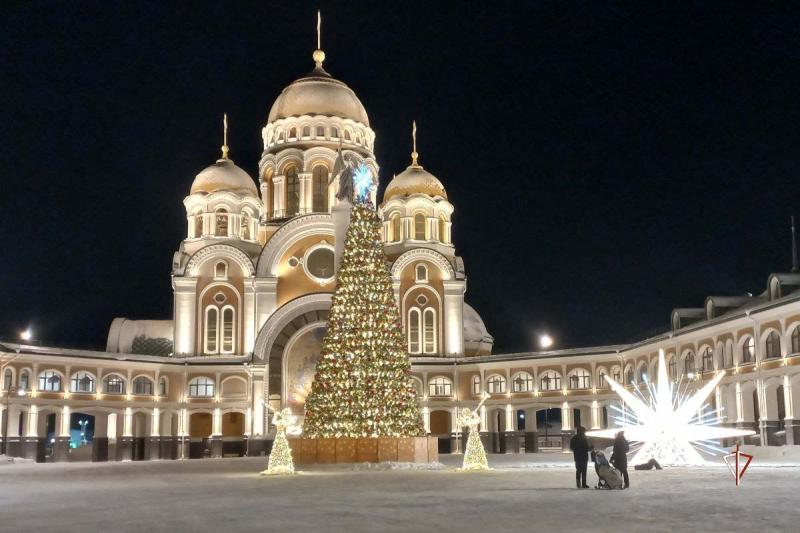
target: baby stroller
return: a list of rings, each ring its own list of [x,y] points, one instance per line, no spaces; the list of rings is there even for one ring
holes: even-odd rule
[[[598,484],[595,488],[602,489],[622,489],[623,485],[622,478],[618,470],[617,470],[611,466],[605,456],[604,452],[600,451],[592,451],[592,459],[595,464],[595,469],[599,479]]]

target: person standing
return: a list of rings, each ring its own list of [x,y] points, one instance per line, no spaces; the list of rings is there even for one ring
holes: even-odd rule
[[[587,469],[590,447],[589,442],[585,434],[587,430],[582,426],[578,426],[576,435],[571,438],[570,443],[570,449],[572,450],[576,469],[576,482],[577,488],[590,488],[587,484]]]
[[[617,470],[619,470],[623,477],[624,484],[624,488],[629,488],[629,477],[627,469],[627,454],[629,451],[629,443],[625,438],[624,431],[619,431],[616,435],[614,442],[611,462]]]

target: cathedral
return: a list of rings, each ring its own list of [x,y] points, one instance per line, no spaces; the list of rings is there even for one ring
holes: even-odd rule
[[[377,140],[364,106],[350,86],[326,72],[324,51],[315,50],[312,71],[288,85],[275,99],[262,130],[263,150],[255,177],[233,163],[225,137],[220,158],[196,175],[184,199],[186,234],[172,257],[171,272],[174,305],[172,321],[113,319],[104,352],[10,343],[0,343],[3,452],[44,461],[111,461],[261,455],[269,452],[274,433],[271,414],[286,407],[302,415],[325,330],[350,210],[335,197],[339,184],[332,167],[338,155],[355,158],[369,170],[377,186],[379,167],[373,152]],[[800,409],[800,271],[770,274],[763,293],[753,296],[710,296],[696,308],[676,308],[664,333],[630,344],[511,354],[493,354],[493,340],[476,309],[467,304],[467,269],[452,242],[454,206],[448,200],[445,183],[422,166],[414,128],[409,165],[390,180],[381,199],[371,193],[382,223],[382,235],[426,433],[439,439],[439,453],[462,453],[464,440],[456,423],[458,410],[489,398],[481,408],[481,438],[492,453],[536,453],[564,450],[578,425],[593,429],[615,427],[619,400],[603,377],[608,376],[632,389],[647,387],[647,376],[655,376],[659,350],[665,352],[671,378],[689,389],[699,388],[721,370],[727,373],[706,405],[729,426],[756,430],[748,442],[761,445],[800,444],[800,426],[792,414]]]

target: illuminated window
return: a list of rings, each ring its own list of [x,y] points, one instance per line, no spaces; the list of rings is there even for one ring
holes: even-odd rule
[[[105,378],[104,383],[104,389],[105,393],[110,394],[125,394],[125,383],[123,379],[119,376],[115,375],[110,375]]]
[[[250,229],[251,219],[248,213],[244,212],[241,216],[240,223],[240,238],[244,240],[250,240],[251,238],[250,233]]]
[[[328,169],[323,165],[318,165],[313,168],[312,176],[313,194],[313,205],[312,207],[314,212],[328,212]]]
[[[322,126],[318,126],[316,129],[316,137],[321,138],[325,136],[325,128]]]
[[[436,330],[436,314],[433,308],[426,308],[423,313],[423,345],[424,353],[429,354],[437,353]]]
[[[479,375],[474,375],[472,378],[472,393],[475,395],[480,395],[482,390],[481,385],[481,379]]]
[[[311,129],[310,126],[304,126],[302,131],[302,135],[305,139],[306,138],[310,137],[311,133]]]
[[[791,347],[792,345],[791,352],[794,353],[800,353],[800,326],[796,326],[791,336]]]
[[[216,219],[216,228],[215,235],[217,236],[228,237],[228,211],[224,208],[218,208],[215,213]]]
[[[234,338],[234,320],[235,316],[234,309],[230,306],[225,306],[222,311],[222,353],[233,353],[235,345]]]
[[[39,390],[49,392],[60,392],[62,388],[62,383],[61,376],[54,371],[45,371],[39,375]]]
[[[410,353],[415,354],[420,353],[420,331],[421,313],[418,308],[413,308],[409,310],[408,319],[408,348]]]
[[[29,389],[30,383],[29,384],[30,380],[29,372],[26,370],[22,371],[22,372],[20,376],[19,385],[20,389],[24,391]]]
[[[607,376],[607,372],[604,368],[600,368],[598,372],[598,387],[601,388],[606,388],[609,386],[607,381],[605,378],[606,374]]]
[[[141,376],[134,379],[133,384],[133,395],[153,395],[153,382],[149,379],[143,376]]]
[[[774,331],[771,331],[766,340],[766,358],[777,358],[781,356],[780,343],[780,339],[778,334]]]
[[[414,238],[417,240],[426,240],[426,220],[425,215],[421,213],[417,213],[414,217]]]
[[[295,216],[299,211],[300,193],[299,180],[297,170],[295,167],[290,167],[286,172],[286,183],[287,205],[286,212],[287,216]]]
[[[71,389],[73,392],[84,393],[93,393],[95,389],[95,378],[86,372],[78,372],[73,375],[71,382]]]
[[[572,372],[569,378],[569,389],[587,389],[591,387],[591,376],[588,370],[582,369],[577,369]]]
[[[194,237],[199,238],[203,236],[203,217],[202,212],[197,212],[194,216]]]
[[[487,378],[487,389],[489,393],[493,394],[497,394],[504,393],[506,386],[506,381],[504,377],[495,373]]]
[[[702,357],[702,368],[703,372],[708,372],[713,370],[713,352],[710,347],[705,347]]]
[[[227,279],[227,272],[228,266],[225,261],[221,261],[215,264],[214,275],[215,279]]]
[[[207,377],[198,377],[191,380],[189,384],[189,397],[214,397],[214,381]]]
[[[742,363],[750,363],[754,361],[755,357],[755,342],[753,337],[748,337],[746,341],[743,343],[742,358]]]
[[[439,220],[439,240],[443,243],[448,243],[447,234],[447,223],[446,218],[442,215]]]
[[[346,141],[350,141],[351,139],[351,135],[349,130],[345,130],[344,133],[344,138]]]
[[[423,264],[418,264],[415,268],[415,273],[416,281],[428,281],[428,271],[427,267]]]
[[[452,395],[452,383],[447,377],[439,376],[429,380],[429,395],[432,397],[447,397]]]
[[[530,373],[524,372],[520,372],[513,378],[512,383],[512,392],[529,392],[533,390],[534,381],[533,377]]]
[[[628,385],[631,384],[634,380],[634,371],[632,366],[630,365],[629,365],[625,367],[624,385]]]
[[[390,225],[391,229],[391,233],[390,242],[398,242],[402,240],[401,224],[401,220],[400,215],[396,213],[392,215]]]
[[[159,395],[162,396],[167,396],[168,386],[167,378],[165,377],[161,377],[159,381]]]
[[[694,374],[696,370],[695,362],[695,358],[693,353],[689,352],[685,359],[684,364],[684,374],[688,376],[690,374]]]
[[[339,132],[338,128],[334,127],[332,127],[331,130],[331,138],[335,139],[338,138],[339,138]]]
[[[289,138],[290,140],[298,138],[297,137],[297,131],[294,127],[289,130]]]
[[[205,325],[205,330],[206,334],[205,339],[205,353],[217,353],[218,349],[218,338],[219,312],[217,308],[213,306],[211,306],[206,309]]]
[[[552,370],[548,370],[543,373],[540,379],[540,390],[545,391],[555,391],[561,389],[561,376],[556,372]]]
[[[675,357],[671,357],[668,364],[669,368],[669,375],[672,380],[676,380],[678,376],[677,365],[677,361]]]
[[[612,379],[618,383],[622,383],[622,374],[621,367],[617,366],[613,366],[611,371],[611,375]]]

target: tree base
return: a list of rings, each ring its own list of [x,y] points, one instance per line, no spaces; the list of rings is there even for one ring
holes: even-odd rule
[[[432,463],[438,461],[438,439],[434,437],[390,437],[368,438],[343,438],[308,438],[290,439],[294,463],[298,465],[319,464],[374,463],[389,462]]]

